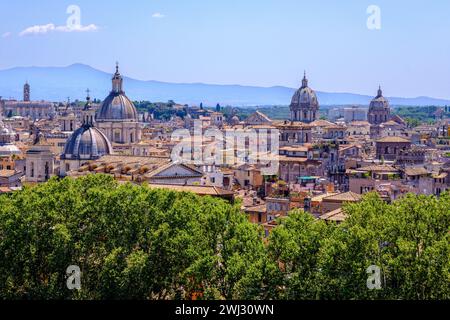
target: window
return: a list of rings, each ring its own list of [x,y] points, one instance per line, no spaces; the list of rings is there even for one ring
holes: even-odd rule
[[[121,136],[120,131],[116,131],[115,133],[114,131],[114,141],[116,142],[120,142],[121,138],[120,138]]]

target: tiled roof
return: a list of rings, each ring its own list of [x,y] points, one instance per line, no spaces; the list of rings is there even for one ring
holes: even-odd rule
[[[330,126],[336,125],[335,124],[329,121],[325,120],[324,120],[318,119],[320,120],[316,120],[310,123],[311,126],[317,126],[321,127]]]
[[[349,191],[350,192],[341,193],[327,197],[324,198],[323,201],[340,201],[344,202],[345,201],[352,202],[356,202],[361,200],[362,196],[359,194]]]
[[[223,196],[227,196],[234,195],[234,192],[212,186],[191,186],[185,185],[153,184],[148,184],[149,187],[153,189],[166,189],[179,192],[191,192],[200,195]]]
[[[0,177],[6,177],[8,178],[13,176],[18,173],[14,170],[0,170]]]
[[[345,220],[348,216],[343,212],[342,208],[338,208],[338,209],[332,211],[320,216],[319,218],[322,220],[329,221],[341,222]]]
[[[378,142],[385,143],[406,143],[411,142],[409,139],[401,137],[395,136],[387,136],[382,138],[381,138],[376,141],[378,144]]]
[[[427,175],[429,172],[425,168],[421,167],[418,167],[414,168],[406,168],[405,170],[405,174],[409,176],[414,176]]]
[[[398,169],[397,169],[390,165],[385,164],[379,165],[371,165],[357,169],[356,171],[363,171],[380,172],[398,172]]]

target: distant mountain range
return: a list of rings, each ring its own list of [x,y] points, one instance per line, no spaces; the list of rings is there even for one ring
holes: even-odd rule
[[[240,106],[255,106],[288,105],[293,94],[296,89],[281,86],[269,87],[263,87],[232,85],[214,85],[198,83],[187,84],[179,83],[170,83],[155,81],[143,81],[124,77],[124,88],[129,98],[133,100],[148,100],[154,102],[164,102],[171,100],[183,104],[197,105],[202,101],[204,105],[215,106],[218,102],[223,106],[227,105]],[[0,71],[0,95],[5,99],[11,98],[21,99],[23,85],[26,80],[31,84],[31,95],[33,100],[66,101],[69,96],[72,100],[84,100],[87,88],[91,89],[91,97],[101,99],[107,96],[111,88],[111,80],[112,74],[97,70],[87,65],[81,64],[75,64],[65,67],[19,67]],[[318,97],[321,105],[345,105],[349,104],[368,105],[373,97],[349,93],[339,93],[317,92]],[[441,106],[450,104],[450,100],[444,100],[427,97],[407,98],[389,97],[391,104],[396,105],[422,106],[433,105]]]

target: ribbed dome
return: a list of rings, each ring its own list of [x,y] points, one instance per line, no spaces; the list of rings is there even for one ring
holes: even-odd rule
[[[313,107],[318,107],[318,100],[316,94],[311,88],[307,87],[302,87],[296,91],[292,99],[291,104],[294,105],[303,105]]]
[[[378,110],[389,109],[390,107],[388,100],[382,95],[382,91],[380,86],[377,96],[371,101],[369,108],[371,110]]]
[[[99,158],[102,156],[107,155],[112,153],[112,147],[108,139],[99,129],[91,126],[83,126],[75,131],[69,139],[66,144],[62,159],[75,160],[94,160]]]
[[[138,121],[138,114],[136,109],[133,103],[122,93],[111,92],[109,96],[104,100],[98,113],[96,119],[98,122],[105,121]]]
[[[311,109],[318,109],[319,105],[317,97],[315,91],[308,87],[308,81],[305,74],[302,81],[302,85],[294,94],[292,98],[291,105],[291,109],[297,109],[301,108],[302,109],[306,108]]]
[[[110,94],[106,97],[101,106],[100,110],[97,115],[96,120],[98,122],[109,122],[120,121],[122,122],[127,121],[138,122],[138,114],[136,109],[134,105],[130,99],[126,96],[123,90],[123,79],[119,71],[118,63],[116,66],[116,71],[112,79],[112,90]]]
[[[304,77],[302,81],[302,85],[294,94],[292,98],[290,106],[291,116],[291,121],[299,121],[308,123],[312,122],[316,120],[319,113],[319,105],[318,100],[316,94],[312,89],[308,87],[308,81],[305,73]]]

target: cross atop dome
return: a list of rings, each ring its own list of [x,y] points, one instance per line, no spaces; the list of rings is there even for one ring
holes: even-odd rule
[[[384,96],[382,94],[382,92],[381,85],[379,85],[378,93],[377,94],[377,98]]]
[[[308,87],[308,81],[306,77],[306,69],[304,72],[304,76],[302,80],[302,88],[304,88]]]
[[[112,82],[112,91],[116,93],[123,93],[122,87],[123,83],[123,79],[120,73],[119,72],[119,62],[116,62],[116,71],[113,77]]]

